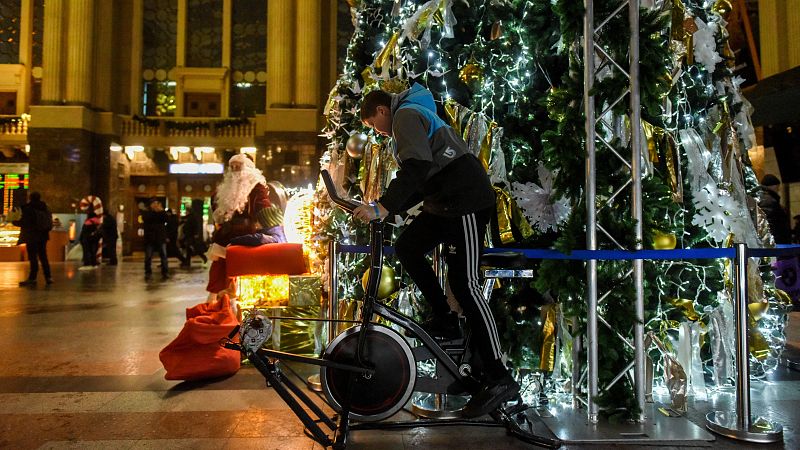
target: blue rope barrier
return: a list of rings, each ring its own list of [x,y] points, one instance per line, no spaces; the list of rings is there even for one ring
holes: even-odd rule
[[[527,259],[578,260],[584,261],[589,260],[672,260],[733,258],[735,254],[735,248],[707,248],[689,249],[628,251],[620,250],[575,250],[567,254],[553,249],[486,248],[483,253],[500,253],[511,252],[523,254]],[[777,248],[748,248],[748,256],[753,257],[793,256],[800,254],[800,245],[778,245]],[[342,253],[369,253],[371,247],[363,245],[341,245],[339,248]],[[384,255],[394,255],[394,247],[385,246]]]

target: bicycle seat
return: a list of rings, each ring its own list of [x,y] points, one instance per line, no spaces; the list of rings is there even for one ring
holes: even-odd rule
[[[489,266],[497,268],[516,269],[520,269],[525,267],[527,263],[527,258],[521,253],[508,251],[510,252],[488,253],[481,254],[480,265],[485,266]]]

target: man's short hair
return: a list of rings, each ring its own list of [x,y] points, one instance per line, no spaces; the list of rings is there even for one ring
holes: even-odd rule
[[[39,192],[35,191],[30,193],[30,201],[37,201],[37,202],[41,200],[41,195]]]
[[[377,114],[377,107],[380,106],[391,107],[392,97],[390,94],[378,89],[370,92],[365,96],[362,102],[360,112],[360,117],[362,121],[371,118]]]
[[[766,186],[777,186],[781,184],[780,180],[774,175],[770,174],[765,174],[762,178],[760,182],[761,185]]]

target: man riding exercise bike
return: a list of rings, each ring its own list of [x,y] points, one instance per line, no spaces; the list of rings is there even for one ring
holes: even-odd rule
[[[475,346],[482,362],[484,376],[481,389],[473,395],[461,414],[468,418],[486,415],[518,395],[520,388],[501,361],[501,349],[495,321],[479,286],[479,261],[483,248],[483,236],[495,205],[495,195],[486,171],[476,157],[469,152],[463,139],[437,115],[434,100],[430,91],[415,83],[411,88],[395,95],[378,90],[366,94],[361,107],[362,122],[380,134],[392,138],[393,153],[400,169],[379,201],[357,207],[353,215],[366,222],[403,211],[409,200],[421,194],[423,201],[422,212],[402,233],[396,241],[395,250],[399,260],[431,306],[434,316],[422,325],[432,336],[452,337],[458,326],[458,319],[450,310],[445,294],[432,267],[424,256],[441,243],[450,247],[447,259],[449,284],[467,319]]]

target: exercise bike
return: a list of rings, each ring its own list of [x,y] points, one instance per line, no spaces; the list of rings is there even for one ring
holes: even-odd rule
[[[494,422],[482,422],[460,419],[436,419],[386,423],[382,422],[402,409],[409,401],[414,392],[446,394],[466,394],[479,387],[477,355],[470,351],[469,337],[443,341],[432,337],[413,320],[394,309],[377,301],[377,294],[383,260],[383,223],[378,219],[369,223],[370,241],[370,269],[359,322],[334,338],[318,359],[261,348],[272,332],[272,325],[265,312],[258,310],[246,311],[240,329],[231,333],[230,339],[239,333],[240,342],[236,343],[229,339],[223,345],[238,350],[257,368],[305,426],[307,435],[324,446],[345,449],[349,430],[412,427],[449,424],[457,425],[480,424],[505,426],[510,434],[528,443],[549,448],[558,448],[560,440],[535,435],[531,430],[532,424],[525,412],[529,407],[518,398],[490,414]],[[283,360],[320,365],[320,381],[325,401],[338,415],[331,418],[283,372]],[[322,178],[332,200],[342,209],[350,213],[361,204],[339,196],[327,171],[322,170]],[[417,362],[429,360],[435,361],[435,375],[431,377],[417,372]],[[404,330],[405,337],[394,329],[372,321],[376,315]],[[412,348],[406,337],[412,337],[421,345]]]

